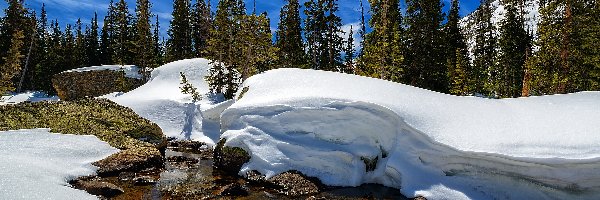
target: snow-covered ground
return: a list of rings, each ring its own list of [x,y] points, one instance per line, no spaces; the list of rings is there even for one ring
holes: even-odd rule
[[[192,140],[204,142],[210,145],[215,145],[215,140],[219,138],[219,116],[222,110],[228,106],[218,106],[217,104],[223,101],[222,96],[214,96],[208,95],[209,89],[208,84],[204,81],[204,77],[208,74],[209,64],[210,61],[205,59],[188,59],[169,63],[153,70],[149,82],[142,86],[134,90],[127,93],[115,93],[103,96],[121,105],[131,108],[139,115],[154,122],[160,126],[167,137],[174,137],[180,139]],[[200,102],[193,102],[190,94],[182,94],[179,88],[181,85],[181,81],[180,71],[184,73],[191,84],[198,89],[199,94],[205,94]],[[224,105],[231,104],[227,101]]]
[[[125,76],[131,78],[142,79],[142,75],[139,72],[139,67],[132,65],[104,65],[100,66],[95,66],[79,68],[66,71],[64,72],[76,72],[95,71],[108,70],[117,71],[121,71],[125,72]]]
[[[66,135],[49,133],[49,129],[35,129],[30,130],[6,131],[0,133],[0,199],[97,199],[97,197],[89,194],[84,191],[71,188],[67,182],[77,177],[95,174],[96,167],[90,164],[119,151],[93,136]]]
[[[253,169],[270,176],[293,169],[310,176],[318,177],[327,185],[355,186],[365,183],[378,183],[398,188],[407,196],[423,195],[429,199],[600,199],[600,125],[600,92],[585,92],[573,94],[500,100],[447,95],[387,81],[337,73],[295,69],[278,69],[251,77],[242,86],[250,88],[241,98],[223,112],[221,117],[222,137],[227,139],[226,145],[240,147],[248,151],[252,157],[249,163],[244,165],[241,174]],[[367,169],[365,162],[377,163],[373,169]]]
[[[27,101],[33,102],[44,101],[57,101],[60,99],[56,96],[48,96],[46,93],[38,91],[33,91],[31,92],[26,92],[18,94],[13,94],[5,96],[1,96],[0,99],[0,105],[13,104],[14,104]]]

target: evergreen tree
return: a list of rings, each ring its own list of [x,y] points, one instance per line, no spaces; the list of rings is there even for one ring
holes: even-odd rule
[[[132,25],[132,17],[129,12],[127,4],[125,0],[121,0],[115,4],[115,18],[112,35],[111,36],[113,40],[111,44],[113,51],[111,56],[114,63],[119,65],[130,64],[134,62],[132,53],[133,53],[134,46],[132,42],[135,31]]]
[[[302,33],[300,13],[300,6],[298,0],[289,0],[287,4],[282,7],[280,13],[280,20],[276,34],[276,43],[275,45],[278,49],[277,55],[279,59],[278,62],[278,67],[293,67],[306,68],[307,66],[306,54],[304,50],[304,45],[302,39]]]
[[[600,44],[600,21],[600,1],[597,0],[593,1],[587,1],[588,4],[584,7],[588,10],[583,12],[582,21],[587,22],[584,26],[579,29],[582,36],[582,52],[586,52],[583,62],[584,68],[588,78],[586,85],[586,90],[593,90],[595,91],[600,90]]]
[[[360,64],[357,73],[366,76],[395,81],[402,81],[405,71],[402,64],[404,58],[402,54],[402,43],[401,36],[403,31],[400,25],[401,19],[401,14],[399,8],[399,0],[370,0],[372,17],[370,21],[370,26],[374,30],[366,35],[362,52],[362,56],[358,59]]]
[[[358,56],[361,57],[363,53],[362,54],[362,49],[365,47],[364,43],[366,39],[366,27],[364,11],[363,0],[360,0],[361,15],[360,22],[361,27],[360,28],[359,33],[361,40],[360,44],[361,48],[361,51],[360,51]]]
[[[169,31],[168,29],[169,38],[167,42],[167,46],[166,53],[167,61],[172,61],[190,58],[193,57],[192,34],[191,22],[190,15],[190,0],[174,0],[174,7],[172,15],[173,17],[170,24]]]
[[[7,92],[15,90],[14,85],[12,80],[15,76],[19,74],[22,66],[22,59],[25,56],[21,54],[21,50],[24,42],[23,43],[24,36],[23,31],[19,30],[15,30],[17,31],[13,31],[13,36],[11,39],[12,43],[5,57],[3,57],[3,64],[1,65],[0,78],[0,94],[3,94]]]
[[[143,76],[143,80],[146,81],[150,75],[147,72],[147,68],[153,68],[157,67],[155,61],[156,61],[155,54],[153,47],[155,43],[154,40],[151,29],[150,20],[151,13],[150,12],[150,8],[151,6],[149,0],[137,0],[136,11],[136,26],[137,34],[135,38],[135,45],[134,49],[135,59],[135,64],[140,67],[140,72]]]
[[[48,55],[50,50],[48,46],[49,46],[49,38],[47,13],[45,8],[45,4],[43,4],[40,12],[40,16],[37,23],[37,45],[36,62],[32,65],[33,67],[32,72],[33,76],[31,80],[32,82],[32,89],[45,91],[48,93],[52,93],[51,76],[52,69],[49,68],[50,64],[48,62],[49,58]]]
[[[196,0],[196,4],[194,5],[192,23],[192,36],[194,47],[194,56],[199,57],[206,57],[206,50],[208,38],[209,38],[212,25],[212,19],[210,7],[208,7],[204,0]]]
[[[348,38],[346,41],[346,45],[344,49],[345,54],[344,57],[344,66],[341,70],[342,73],[354,74],[354,60],[355,52],[354,45],[353,28],[354,27],[350,26],[349,35],[348,33]]]
[[[81,19],[76,20],[76,25],[75,29],[76,29],[75,37],[74,56],[74,61],[73,59],[74,66],[72,67],[82,67],[88,64],[89,62],[88,57],[86,52],[86,48],[84,35],[82,29],[82,24]]]
[[[159,66],[163,64],[164,64],[164,53],[161,42],[160,37],[160,25],[158,17],[158,15],[156,15],[155,23],[154,27],[153,38],[154,43],[153,45],[153,49],[155,56],[155,63]]]
[[[105,15],[103,26],[101,31],[100,60],[101,64],[114,64],[112,56],[114,52],[113,45],[114,47],[114,38],[116,15],[116,9],[114,5],[113,0],[111,0],[108,9],[106,17]]]
[[[451,8],[448,15],[448,20],[444,28],[446,40],[446,51],[445,53],[447,62],[448,78],[450,86],[450,93],[460,95],[469,94],[472,90],[468,87],[466,72],[470,71],[468,56],[467,46],[465,42],[465,39],[460,30],[459,23],[460,18],[459,13],[459,4],[458,0],[452,0],[451,4]]]
[[[495,28],[491,21],[492,13],[491,0],[481,0],[480,6],[475,14],[476,18],[476,34],[475,39],[476,43],[473,52],[474,58],[473,67],[469,74],[469,83],[473,86],[474,92],[484,94],[490,94],[491,88],[490,82],[488,79],[489,69],[494,68],[496,55],[496,43]]]
[[[341,32],[341,18],[336,15],[338,9],[337,0],[310,0],[305,3],[305,11],[306,16],[305,23],[305,35],[307,39],[307,48],[311,64],[313,69],[333,71],[339,71],[342,65],[341,59],[341,55],[343,40],[339,34]]]
[[[447,70],[446,65],[445,52],[443,46],[443,34],[441,30],[442,21],[444,20],[444,15],[441,10],[443,6],[440,0],[407,0],[407,9],[405,21],[408,28],[406,32],[407,42],[406,40],[407,49],[404,60],[406,64],[405,80],[412,85],[441,92],[448,92]]]
[[[494,86],[493,90],[496,95],[502,97],[518,97],[522,95],[522,91],[524,71],[523,67],[525,63],[526,56],[526,52],[529,47],[530,41],[529,36],[524,29],[524,22],[518,15],[515,3],[506,3],[505,6],[507,12],[501,26],[501,34],[499,41],[500,52],[498,55],[498,62],[490,73],[492,75],[490,84]]]
[[[98,66],[101,64],[100,57],[100,50],[98,36],[99,38],[98,31],[98,20],[97,13],[94,13],[94,17],[91,22],[91,28],[89,29],[89,33],[86,34],[86,50],[88,57],[88,66]]]
[[[240,49],[243,59],[236,70],[241,74],[241,82],[260,71],[265,71],[272,68],[276,55],[275,56],[276,51],[272,43],[272,36],[269,25],[270,23],[266,13],[259,15],[254,14],[248,15],[244,15],[241,21],[241,29],[238,35],[238,39],[241,43],[241,47]]]
[[[73,34],[73,29],[71,24],[67,24],[64,33],[63,38],[61,38],[62,50],[63,55],[64,53],[64,59],[62,63],[62,66],[58,69],[60,69],[59,73],[65,71],[72,69],[78,68],[79,67],[76,62],[75,53],[75,37]]]

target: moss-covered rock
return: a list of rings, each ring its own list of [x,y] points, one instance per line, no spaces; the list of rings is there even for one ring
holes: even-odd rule
[[[72,100],[81,98],[98,96],[114,92],[127,92],[144,84],[143,80],[126,77],[124,71],[102,70],[97,70],[95,71],[73,72],[65,72],[54,75],[52,79],[53,86],[57,92],[58,96],[63,100]]]
[[[240,170],[243,164],[249,162],[250,158],[249,154],[241,148],[237,147],[231,147],[225,146],[226,139],[221,139],[216,146],[214,151],[214,155],[213,166],[218,169],[228,173],[237,174]]]
[[[127,170],[137,170],[152,167],[162,166],[162,153],[166,148],[167,142],[159,126],[139,116],[132,110],[105,99],[95,99],[88,98],[74,101],[23,103],[12,105],[0,106],[0,131],[23,129],[44,128],[50,128],[52,132],[67,134],[88,135],[94,135],[101,140],[122,151],[103,160],[95,163],[102,174],[111,174]]]

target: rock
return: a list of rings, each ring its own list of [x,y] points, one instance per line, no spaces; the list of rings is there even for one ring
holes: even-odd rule
[[[119,174],[120,172],[129,171],[140,171],[145,169],[159,167],[163,167],[163,157],[159,151],[155,148],[151,147],[143,147],[137,148],[124,150],[110,156],[102,160],[92,163],[95,166],[99,167],[98,172],[99,176],[110,176]]]
[[[121,181],[129,181],[134,179],[136,175],[134,172],[121,172],[120,174],[119,172],[118,179]]]
[[[246,151],[241,148],[237,147],[228,147],[224,145],[226,141],[225,139],[221,139],[215,148],[214,153],[214,157],[213,164],[214,168],[221,170],[227,173],[233,174],[237,174],[241,168],[243,164],[247,163],[250,159],[249,155]]]
[[[293,197],[304,195],[311,195],[319,193],[320,190],[319,187],[321,184],[319,180],[315,178],[311,178],[306,176],[299,172],[295,171],[288,171],[273,177],[267,180],[270,183],[277,187],[277,190],[281,193]]]
[[[94,97],[115,92],[127,92],[144,84],[142,80],[133,78],[125,77],[125,73],[121,71],[103,70],[99,70],[95,71],[75,72],[65,72],[54,75],[52,79],[53,86],[57,92],[61,100],[69,101],[86,97]]]
[[[253,171],[248,171],[246,174],[246,180],[247,180],[252,183],[259,184],[267,183],[266,182],[266,177],[259,172],[255,170],[251,170]]]
[[[152,177],[148,176],[138,176],[140,177],[136,177],[133,179],[134,185],[139,186],[152,185],[156,184],[157,181]]]
[[[415,200],[428,200],[424,197],[422,196],[418,196],[413,199]]]
[[[248,191],[238,183],[232,183],[223,187],[219,193],[219,195],[224,196],[244,196],[248,195]]]
[[[113,197],[121,194],[124,193],[123,189],[122,189],[115,185],[111,183],[95,180],[76,180],[71,182],[72,185],[76,188],[84,190],[89,193],[93,195],[100,195],[106,197]]]

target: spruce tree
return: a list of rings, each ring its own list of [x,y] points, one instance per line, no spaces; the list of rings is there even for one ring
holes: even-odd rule
[[[372,17],[370,21],[370,26],[374,30],[366,35],[361,57],[359,59],[360,64],[357,73],[361,75],[401,82],[405,72],[402,64],[404,59],[402,51],[402,42],[401,37],[403,31],[400,26],[401,18],[401,14],[399,8],[399,0],[370,0]]]
[[[480,6],[475,14],[476,32],[475,39],[476,43],[473,52],[474,59],[472,69],[469,73],[469,81],[473,88],[475,93],[477,93],[489,95],[492,87],[488,79],[489,69],[494,68],[496,55],[496,42],[497,44],[495,28],[491,20],[493,8],[492,10],[491,0],[481,0]]]
[[[22,30],[18,30],[12,31],[13,35],[11,39],[12,42],[7,52],[5,57],[2,58],[3,62],[0,68],[0,73],[1,77],[0,82],[0,95],[10,91],[14,91],[15,89],[13,81],[13,78],[18,75],[21,69],[22,65],[22,60],[24,56],[20,53],[23,46],[24,35]]]
[[[73,69],[78,68],[75,57],[75,37],[73,34],[73,29],[71,24],[67,24],[65,28],[64,34],[62,38],[61,39],[62,52],[64,55],[64,59],[62,63],[62,66],[58,69],[60,69],[59,73],[65,71]]]
[[[147,72],[147,68],[153,68],[157,67],[155,61],[156,61],[155,54],[153,47],[155,43],[154,40],[151,29],[150,20],[151,13],[150,12],[150,8],[151,6],[149,0],[137,0],[136,11],[136,27],[137,33],[134,44],[135,64],[139,67],[144,81],[148,79],[149,75]]]
[[[354,60],[355,53],[354,44],[354,39],[353,34],[354,36],[353,28],[351,25],[350,28],[347,40],[345,41],[346,45],[344,49],[344,54],[345,52],[344,59],[344,67],[339,71],[343,73],[354,74],[354,67],[355,69]]]
[[[74,66],[72,67],[82,67],[88,64],[89,62],[86,50],[85,40],[82,28],[82,23],[80,18],[76,22],[75,28],[76,34],[75,32],[75,37],[74,56],[74,61],[73,59]]]
[[[100,64],[113,64],[114,60],[112,56],[114,52],[114,40],[115,33],[114,35],[116,16],[116,9],[113,0],[111,0],[108,9],[106,17],[105,15],[103,26],[101,32],[100,58]]]
[[[280,20],[276,34],[276,43],[275,45],[278,49],[277,55],[278,57],[278,67],[289,67],[306,68],[307,66],[306,54],[304,50],[304,46],[302,38],[302,33],[300,13],[300,6],[298,0],[288,0],[286,5],[281,8],[280,15]]]
[[[212,25],[212,19],[210,7],[208,7],[204,0],[196,0],[196,4],[194,5],[192,19],[192,37],[194,49],[194,57],[206,57],[206,50],[208,38],[209,38]]]
[[[238,35],[238,38],[241,43],[241,47],[240,49],[243,59],[236,70],[240,73],[242,81],[257,73],[271,69],[274,64],[276,51],[272,43],[272,35],[270,29],[268,15],[264,13],[259,15],[254,14],[248,15],[244,15],[241,21],[241,29]]]
[[[129,12],[127,4],[125,0],[121,0],[115,4],[115,18],[112,36],[112,47],[113,51],[111,56],[114,63],[119,65],[130,64],[134,62],[132,53],[134,48],[132,44],[133,39],[133,35],[135,31],[132,24],[132,17]]]
[[[161,44],[160,35],[160,25],[158,15],[156,15],[155,23],[154,27],[153,36],[154,45],[153,43],[153,51],[155,55],[155,63],[159,66],[163,64],[164,64],[164,56],[163,45]]]
[[[407,0],[407,10],[405,20],[408,27],[406,32],[407,42],[406,40],[407,50],[404,59],[407,68],[404,77],[406,82],[412,85],[441,92],[448,92],[447,72],[445,54],[443,42],[444,37],[441,28],[444,15],[441,10],[443,6],[440,0]]]
[[[169,38],[167,42],[167,47],[166,52],[167,62],[190,58],[193,57],[192,34],[191,22],[190,13],[190,7],[191,5],[190,0],[174,0],[174,7],[172,15],[173,17],[171,21],[170,26],[168,32]]]
[[[100,57],[100,50],[98,36],[99,38],[98,31],[98,17],[96,11],[94,14],[94,18],[92,19],[91,24],[90,30],[86,37],[86,50],[88,57],[88,64],[86,65],[93,66],[98,66],[101,64]]]
[[[518,15],[515,3],[507,3],[505,6],[507,12],[501,26],[500,30],[501,34],[498,42],[500,49],[498,56],[497,63],[491,72],[492,77],[490,77],[491,83],[494,86],[493,90],[496,95],[500,97],[518,97],[522,95],[522,91],[524,71],[523,65],[524,67],[526,56],[526,52],[530,45],[530,37],[524,29],[524,22]]]
[[[467,80],[466,72],[470,71],[468,56],[467,46],[465,42],[465,39],[460,30],[459,23],[460,18],[459,13],[459,4],[458,0],[452,0],[451,4],[451,8],[448,15],[448,20],[444,28],[446,40],[446,51],[445,53],[447,62],[448,78],[450,86],[450,93],[461,95],[470,94],[471,89],[463,85],[468,85]]]
[[[307,39],[307,49],[312,67],[314,69],[332,71],[339,71],[342,65],[341,55],[343,39],[339,35],[341,32],[341,18],[335,14],[339,8],[337,4],[337,0],[310,0],[305,3],[305,11],[306,16],[305,23],[305,35]]]
[[[49,59],[48,54],[50,50],[49,47],[49,42],[50,36],[48,30],[49,26],[48,25],[47,13],[45,8],[45,4],[43,4],[40,12],[40,16],[37,23],[37,52],[36,56],[37,60],[33,66],[32,75],[33,73],[32,84],[33,85],[32,89],[44,91],[48,93],[52,93],[52,87],[50,82],[52,74],[51,73],[50,65],[48,62]]]

